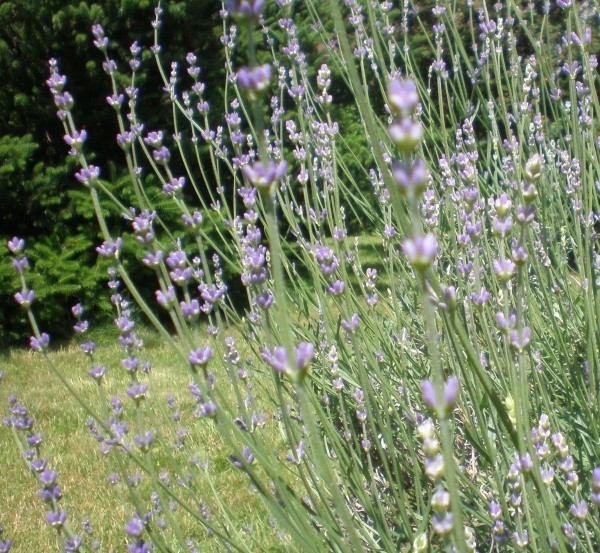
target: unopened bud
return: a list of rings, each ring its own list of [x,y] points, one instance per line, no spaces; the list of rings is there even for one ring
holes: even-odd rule
[[[534,183],[540,179],[543,165],[543,159],[539,154],[535,154],[526,162],[525,171],[525,178],[528,183]]]

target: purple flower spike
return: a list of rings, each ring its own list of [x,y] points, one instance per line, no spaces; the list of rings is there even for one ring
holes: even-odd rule
[[[12,254],[17,255],[21,254],[24,250],[25,246],[25,242],[22,238],[14,237],[8,241],[7,246],[9,250]]]
[[[11,540],[7,539],[8,540],[0,540],[0,553],[7,553],[11,550],[13,543]]]
[[[105,50],[108,45],[108,38],[104,34],[104,30],[100,24],[94,24],[92,27],[92,33],[95,39],[93,43],[97,48],[101,50]]]

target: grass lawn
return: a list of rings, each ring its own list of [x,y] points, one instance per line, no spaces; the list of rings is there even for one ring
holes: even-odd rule
[[[25,350],[12,350],[0,358],[4,378],[0,382],[0,397],[4,418],[8,413],[7,396],[14,393],[35,419],[35,429],[43,434],[42,455],[47,457],[51,467],[59,473],[58,481],[64,497],[61,503],[69,514],[69,523],[75,532],[83,535],[81,523],[85,517],[92,523],[95,534],[85,541],[100,540],[100,551],[126,551],[125,525],[133,514],[125,483],[108,484],[108,476],[114,472],[114,455],[103,456],[85,424],[88,415],[58,380],[44,356]],[[199,497],[212,509],[216,509],[207,476],[236,516],[237,531],[248,531],[260,546],[250,549],[278,551],[283,547],[268,524],[266,513],[258,497],[249,488],[247,478],[230,463],[228,454],[211,420],[192,418],[193,402],[187,387],[190,377],[185,367],[176,360],[172,351],[154,334],[143,332],[146,345],[140,356],[152,362],[153,368],[148,380],[150,387],[145,407],[146,423],[165,441],[174,441],[176,429],[165,399],[172,393],[182,414],[181,423],[189,432],[185,448],[179,452],[169,446],[156,448],[159,454],[155,456],[157,472],[166,471],[174,482],[177,472],[191,472],[189,460],[193,454],[212,461],[206,471],[195,469],[194,483]],[[56,532],[45,523],[46,505],[36,496],[39,485],[21,457],[10,427],[3,424],[0,428],[0,521],[5,526],[5,537],[13,540],[17,551],[37,552],[58,550]],[[76,344],[70,344],[48,354],[50,359],[87,403],[99,411],[103,405],[94,382],[87,375],[89,361]],[[96,360],[109,368],[105,384],[107,398],[119,394],[128,410],[132,402],[123,393],[129,378],[120,363],[123,353],[116,341],[104,336],[99,341]],[[174,514],[186,535],[193,537],[201,551],[222,551],[197,523],[187,519],[178,509]],[[150,491],[145,477],[136,489],[146,501]],[[216,375],[220,378],[218,363],[214,363]],[[217,360],[223,352],[216,351],[214,356]],[[238,344],[243,342],[236,336]]]

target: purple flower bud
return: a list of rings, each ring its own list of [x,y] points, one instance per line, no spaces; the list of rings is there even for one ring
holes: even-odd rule
[[[448,534],[452,531],[453,525],[453,518],[452,513],[448,512],[441,515],[434,514],[431,518],[431,521],[434,532],[439,535],[444,536]]]
[[[60,530],[66,521],[67,515],[65,511],[58,511],[54,512],[47,513],[46,519],[47,523],[58,530]]]
[[[142,261],[146,266],[154,268],[158,267],[163,258],[163,251],[154,251],[156,252],[151,252],[145,255]]]
[[[44,470],[39,477],[40,484],[45,488],[50,488],[54,486],[56,482],[58,475],[57,471],[51,470]]]
[[[186,181],[185,177],[174,177],[162,187],[163,193],[167,196],[171,196],[176,194],[184,188]]]
[[[520,266],[526,263],[528,256],[527,250],[522,246],[520,245],[512,249],[512,257],[515,264]]]
[[[99,168],[90,164],[88,167],[85,167],[75,174],[76,179],[82,184],[88,187],[93,181],[98,179],[100,172]]]
[[[414,239],[406,239],[403,244],[403,250],[410,264],[414,270],[421,273],[428,269],[432,263],[437,253],[437,241],[434,235],[430,233],[424,236],[419,236]]]
[[[571,515],[578,520],[582,521],[585,520],[588,514],[588,507],[586,501],[582,499],[577,503],[571,505],[570,510]]]
[[[31,461],[30,466],[31,470],[38,473],[41,473],[45,471],[48,465],[48,461],[45,459],[33,459],[35,460]]]
[[[116,72],[117,68],[116,62],[111,59],[102,63],[102,66],[104,70],[108,75],[112,75]]]
[[[46,333],[42,333],[39,338],[34,336],[30,337],[30,346],[32,350],[40,352],[44,350],[48,347],[50,339],[49,335]]]
[[[207,345],[189,353],[188,359],[193,368],[198,366],[205,367],[208,363],[212,357],[212,351],[211,346]]]
[[[151,546],[143,540],[137,540],[136,542],[128,544],[128,549],[129,553],[151,553]]]
[[[110,258],[111,257],[118,258],[122,245],[122,240],[119,236],[116,241],[108,240],[104,241],[102,245],[96,248],[99,255]]]
[[[519,331],[514,329],[510,334],[511,346],[521,353],[529,344],[531,339],[531,331],[529,327],[525,327]]]
[[[83,352],[89,355],[92,355],[95,350],[95,344],[93,341],[89,341],[84,343],[80,346]]]
[[[71,309],[72,314],[76,317],[79,318],[83,315],[84,309],[81,303],[77,303],[79,304],[74,305]]]
[[[270,308],[273,303],[274,299],[274,294],[268,289],[264,291],[264,292],[254,298],[257,305],[262,309],[266,309]]]
[[[128,387],[126,390],[127,395],[137,403],[144,399],[148,388],[146,384],[141,383],[137,383]]]
[[[390,82],[388,90],[388,102],[393,112],[403,117],[408,117],[414,113],[418,105],[419,100],[417,87],[415,83],[412,79],[395,79]]]
[[[281,180],[285,176],[287,169],[287,163],[284,161],[277,163],[270,159],[266,166],[261,162],[255,162],[252,166],[248,165],[244,165],[241,169],[245,177],[262,193],[270,193],[274,184]]]
[[[347,320],[342,320],[340,323],[341,327],[349,333],[354,333],[358,327],[360,323],[360,319],[358,313],[354,313],[349,321]]]
[[[169,286],[166,292],[164,294],[161,290],[157,290],[155,293],[157,301],[162,307],[166,308],[170,308],[174,304],[175,298],[175,290],[173,286]]]
[[[25,257],[17,257],[12,260],[12,265],[14,269],[21,273],[22,272],[28,267],[28,259]]]
[[[251,100],[257,100],[266,92],[271,80],[271,67],[268,63],[264,65],[253,67],[254,68],[243,67],[239,69],[236,75],[236,80],[239,86]]]
[[[76,535],[71,538],[65,541],[65,553],[75,553],[80,551],[83,544],[82,538]]]
[[[451,410],[457,399],[459,392],[459,382],[457,377],[453,375],[445,383],[442,391],[437,390],[434,384],[429,380],[424,380],[421,385],[422,396],[424,402],[428,408],[437,413],[439,418],[445,418]]]
[[[12,254],[17,255],[21,254],[24,250],[25,246],[25,242],[22,238],[14,237],[8,241],[7,246],[9,250]]]
[[[107,96],[106,99],[107,103],[112,107],[117,110],[118,110],[123,103],[124,102],[124,98],[123,94],[112,94],[114,95]]]
[[[203,217],[201,213],[196,210],[191,216],[187,215],[182,215],[182,219],[185,225],[191,228],[195,228],[202,223]]]
[[[24,290],[14,294],[15,301],[21,305],[24,309],[28,309],[33,301],[35,296],[34,290]]]
[[[65,143],[72,148],[75,152],[79,152],[82,148],[83,144],[87,138],[87,133],[84,129],[80,131],[75,131],[70,135],[65,135],[64,138]]]
[[[423,129],[421,124],[408,118],[393,122],[388,128],[388,133],[392,141],[404,155],[410,155],[419,145],[423,137]]]
[[[398,185],[401,192],[406,196],[412,196],[416,198],[420,197],[425,190],[427,182],[428,173],[425,163],[422,159],[417,159],[410,165],[400,162],[396,163],[393,168],[393,175],[395,180]]]
[[[333,282],[327,286],[327,292],[332,295],[338,295],[342,294],[345,289],[345,282],[339,279]]]
[[[517,206],[517,221],[522,225],[526,225],[532,222],[535,215],[536,210],[535,205],[531,204],[526,206],[520,205]]]
[[[155,161],[160,164],[165,165],[169,162],[171,156],[170,152],[166,146],[162,146],[158,149],[153,151],[152,155]]]
[[[247,22],[257,20],[264,10],[264,0],[226,0],[225,6],[226,11],[234,18],[242,22]]]
[[[137,538],[141,536],[145,529],[144,523],[139,517],[135,516],[129,520],[125,527],[125,531],[129,536]]]
[[[37,447],[42,443],[43,439],[43,435],[40,433],[36,433],[28,435],[26,440],[29,446],[33,447]]]
[[[495,260],[492,264],[495,272],[500,282],[505,283],[509,281],[512,277],[514,273],[515,269],[515,263],[508,259],[503,259],[499,260]]]
[[[90,377],[98,382],[100,382],[105,375],[107,370],[105,366],[100,365],[98,366],[93,367],[87,372]]]
[[[76,323],[73,327],[74,331],[79,334],[82,334],[86,332],[89,328],[89,321],[85,320],[83,320]]]
[[[497,520],[501,517],[502,513],[501,506],[498,502],[494,501],[491,501],[489,507],[489,513],[493,520]]]
[[[150,430],[143,435],[134,435],[134,441],[140,450],[145,452],[149,450],[154,438],[154,433]]]
[[[301,371],[305,369],[310,362],[314,356],[314,346],[309,343],[303,342],[299,344],[296,350],[296,368]]]

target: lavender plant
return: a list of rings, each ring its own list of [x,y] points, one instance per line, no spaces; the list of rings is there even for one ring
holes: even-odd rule
[[[128,489],[132,516],[124,529],[129,551],[193,551],[199,528],[226,549],[257,552],[269,547],[243,526],[220,488],[211,484],[212,498],[197,496],[197,480],[210,477],[206,454],[189,446],[188,436],[204,425],[214,426],[230,463],[261,500],[280,541],[274,549],[297,551],[596,551],[599,547],[600,464],[599,460],[600,326],[598,223],[599,156],[597,46],[598,4],[593,2],[497,3],[402,2],[229,0],[221,8],[226,75],[223,107],[205,102],[200,58],[194,53],[166,68],[160,50],[161,7],[156,7],[152,51],[172,116],[163,129],[146,129],[138,116],[141,45],[132,44],[126,71],[111,56],[111,42],[99,24],[91,30],[113,90],[107,101],[114,110],[136,205],[125,204],[85,150],[86,135],[70,114],[74,102],[57,60],[51,60],[48,84],[65,130],[65,141],[80,167],[75,176],[91,195],[104,242],[96,250],[111,262],[109,285],[128,383],[118,399],[111,399],[103,388],[111,373],[96,356],[82,305],[74,306],[75,326],[103,407],[101,411],[81,400],[91,434]],[[167,401],[173,427],[157,427],[145,403],[154,385],[135,324],[136,313],[154,326],[190,375],[189,400],[179,406],[173,397]],[[60,509],[56,472],[47,468],[28,411],[12,399],[8,421],[49,506],[48,523],[56,528],[64,551],[86,551],[92,546],[69,529],[67,513]],[[51,336],[38,328],[22,239],[8,243],[23,287],[15,296],[32,325],[31,349],[47,354]],[[361,125],[371,154],[358,170],[336,102],[344,89],[354,102],[348,109]],[[181,226],[168,227],[146,192],[140,175],[152,170],[181,219]],[[146,300],[134,283],[133,270],[153,273],[156,279],[155,304]],[[120,236],[105,220],[103,201],[113,202],[132,229]],[[169,432],[195,471],[180,470],[170,456]],[[231,296],[226,270],[238,276],[247,298],[243,306]],[[123,243],[135,239],[145,251],[142,260],[125,259]],[[305,52],[300,36],[307,33],[307,20],[320,52]],[[148,478],[148,489],[137,487],[133,469]],[[71,390],[69,379],[56,368],[57,377]],[[348,225],[350,217],[362,223],[357,232]],[[258,395],[268,400],[268,409],[259,408]]]

